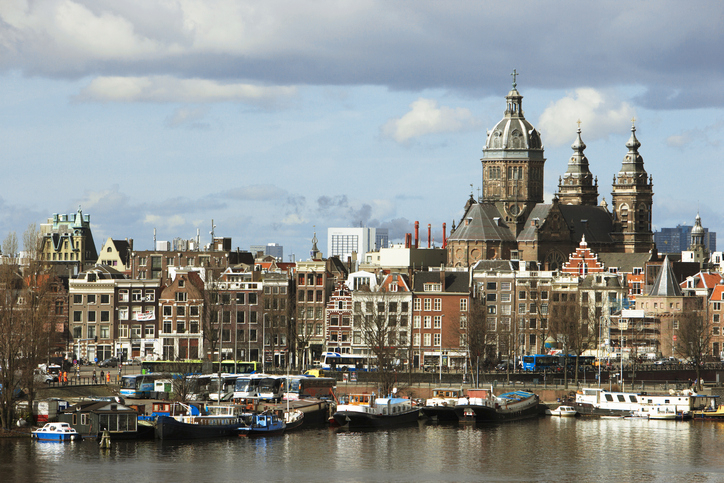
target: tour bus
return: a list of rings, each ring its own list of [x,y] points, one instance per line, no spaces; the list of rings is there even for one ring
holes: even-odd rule
[[[321,360],[321,369],[326,370],[349,371],[366,371],[370,370],[372,360],[367,356],[346,354],[342,354],[335,352],[323,352]]]
[[[221,398],[235,391],[236,380],[242,375],[240,374],[233,374],[223,373],[220,377],[217,375],[212,375],[206,376],[209,378],[208,389],[208,396],[210,400],[217,401],[219,400],[219,394],[221,394]]]
[[[336,379],[327,377],[288,376],[284,398],[290,400],[294,400],[306,398],[322,398],[332,396],[333,392],[336,387]]]
[[[262,374],[250,374],[238,377],[237,377],[234,388],[233,399],[240,399],[259,398],[259,387],[263,379],[269,376]]]
[[[121,377],[121,385],[120,394],[125,397],[138,399],[145,398],[150,398],[152,392],[155,392],[155,382],[158,380],[170,380],[171,376],[168,374],[140,374],[136,375],[125,375]]]

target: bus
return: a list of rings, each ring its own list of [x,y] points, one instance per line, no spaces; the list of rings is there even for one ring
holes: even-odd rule
[[[335,352],[323,352],[321,360],[321,369],[325,370],[348,371],[366,371],[370,370],[372,358],[367,356],[346,354],[342,354]]]
[[[336,379],[327,377],[290,376],[287,376],[287,386],[283,397],[288,400],[296,400],[306,398],[321,398],[328,397],[332,395],[337,383]]]
[[[224,373],[219,376],[214,374],[207,376],[209,378],[208,389],[208,398],[213,401],[219,401],[219,394],[221,394],[222,401],[229,393],[234,393],[236,381],[239,378],[240,374],[232,374]]]
[[[170,381],[172,377],[170,374],[157,373],[159,374],[149,374],[125,375],[121,377],[121,385],[120,394],[125,397],[136,399],[150,398],[152,392],[156,392],[155,383],[158,381]]]
[[[219,366],[219,362],[204,361],[200,360],[162,361],[142,361],[141,365],[142,373],[146,374],[161,373],[182,374],[186,375],[211,373],[218,372]],[[256,361],[221,360],[221,373],[249,374],[254,373],[260,369],[261,363]]]
[[[569,354],[567,357],[563,355],[559,355],[558,370],[562,371],[565,364],[569,370],[575,370],[576,366],[577,359],[578,359],[578,366],[579,370],[589,369],[595,365],[596,360],[595,356],[578,356],[576,359],[576,355]],[[567,365],[565,360],[567,359]]]
[[[523,356],[523,371],[537,371],[556,370],[559,366],[559,360],[558,356],[542,355],[535,355]]]
[[[238,399],[259,398],[259,388],[262,380],[269,376],[261,374],[249,374],[237,378],[235,383],[233,397],[236,401]]]

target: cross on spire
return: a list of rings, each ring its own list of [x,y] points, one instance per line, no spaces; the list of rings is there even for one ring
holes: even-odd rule
[[[579,118],[577,122],[578,128],[580,131],[581,121]]]
[[[632,127],[635,127],[635,121],[636,121],[635,117],[632,117],[631,123],[632,121]]]
[[[509,75],[513,76],[513,81],[512,85],[514,89],[515,88],[517,87],[516,79],[519,74],[515,68],[514,71]]]

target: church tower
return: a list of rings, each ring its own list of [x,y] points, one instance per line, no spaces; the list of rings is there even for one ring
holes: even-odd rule
[[[558,191],[557,195],[561,204],[568,205],[584,205],[597,206],[598,192],[597,178],[594,183],[594,178],[589,168],[589,164],[584,152],[586,146],[581,137],[580,120],[577,132],[577,138],[571,147],[574,152],[569,160],[567,171],[559,181]]]
[[[518,74],[514,70],[512,89],[506,97],[506,110],[503,118],[487,135],[486,145],[483,151],[482,165],[483,171],[483,203],[493,203],[508,225],[516,236],[522,231],[525,221],[537,203],[543,203],[544,152],[539,133],[524,117],[522,106],[522,97],[517,90],[516,78]]]
[[[624,158],[621,169],[613,179],[612,202],[612,207],[614,219],[614,230],[612,237],[623,249],[625,253],[647,252],[654,247],[652,228],[652,215],[653,185],[652,178],[648,176],[644,168],[643,158],[637,150],[641,145],[635,135],[636,127],[632,125],[630,138],[626,145],[629,151]]]

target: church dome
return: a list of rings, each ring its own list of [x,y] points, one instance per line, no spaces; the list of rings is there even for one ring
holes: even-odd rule
[[[692,235],[704,235],[705,231],[701,223],[701,219],[699,214],[697,212],[697,215],[695,219],[695,224],[691,232]]]
[[[514,84],[512,89],[506,97],[507,105],[504,118],[488,133],[485,150],[517,150],[542,149],[542,145],[539,132],[524,118],[524,114],[522,108],[522,97],[518,92]]]

